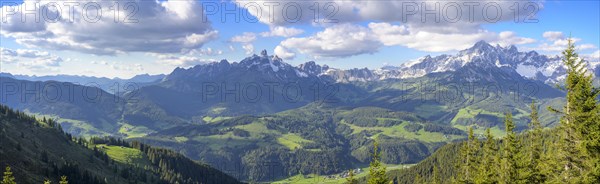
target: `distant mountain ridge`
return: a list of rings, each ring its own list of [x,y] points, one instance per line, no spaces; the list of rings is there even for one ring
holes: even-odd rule
[[[122,93],[124,88],[125,88],[129,85],[143,86],[154,83],[158,82],[166,76],[163,74],[155,75],[143,74],[137,75],[131,78],[127,79],[115,78],[99,77],[79,75],[53,75],[43,76],[17,75],[8,73],[0,72],[0,77],[7,77],[16,79],[20,80],[37,81],[43,82],[48,81],[67,82],[75,84],[82,85],[98,87],[109,93]],[[119,87],[117,91],[117,83]]]

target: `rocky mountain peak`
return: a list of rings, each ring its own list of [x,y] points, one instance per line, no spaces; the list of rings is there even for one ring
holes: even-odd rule
[[[319,75],[325,72],[329,69],[329,66],[325,65],[322,66],[317,64],[313,61],[310,61],[303,64],[298,65],[297,68],[301,69],[300,70],[305,72],[309,74],[315,75]]]
[[[263,49],[260,54],[260,56],[267,57],[268,55],[267,51],[265,50],[267,49]]]

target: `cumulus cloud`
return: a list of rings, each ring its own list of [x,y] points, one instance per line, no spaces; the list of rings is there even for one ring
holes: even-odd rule
[[[43,16],[41,21],[35,22],[32,16],[28,16],[26,21],[22,22],[20,13],[15,13],[7,16],[7,21],[2,23],[0,33],[4,36],[14,38],[17,43],[30,47],[38,47],[59,50],[70,50],[101,55],[112,55],[120,53],[131,52],[177,53],[183,50],[200,48],[204,44],[218,37],[218,32],[212,29],[210,22],[203,20],[203,10],[197,1],[119,1],[119,17],[111,9],[109,14],[108,9],[116,5],[115,1],[85,1],[69,2],[77,5],[72,11],[60,1],[46,1],[26,0],[23,4],[11,6],[5,6],[3,10],[21,10],[25,8],[32,9],[37,3],[41,9],[48,9],[48,16]],[[95,11],[82,12],[83,6],[92,5],[88,10],[95,10],[98,6],[103,11],[100,17]],[[127,10],[125,5],[131,5]],[[56,18],[59,14],[61,18]]]
[[[121,65],[114,63],[115,64],[111,64],[110,67],[111,68],[115,70],[124,71],[135,71],[137,72],[144,71],[144,69],[142,65],[140,64],[126,65]]]
[[[439,1],[419,0],[397,1],[352,1],[336,0],[325,2],[316,0],[298,1],[290,1],[282,0],[274,1],[252,0],[234,0],[239,7],[247,9],[249,13],[263,23],[278,26],[296,24],[351,23],[365,21],[401,22],[431,32],[461,32],[465,30],[477,31],[481,24],[518,20],[523,21],[535,21],[530,19],[530,11],[519,11],[517,15],[508,12],[514,8],[514,2],[508,1]],[[537,1],[523,1],[518,3],[520,10],[532,5],[538,10],[543,9],[543,4]],[[313,11],[316,7],[321,11]]]
[[[191,50],[186,54],[191,55],[209,56],[214,56],[223,54],[223,51],[221,50],[216,50],[209,47],[207,48],[195,49]]]
[[[266,37],[290,37],[298,35],[303,33],[304,31],[300,29],[289,27],[291,28],[280,26],[271,26],[269,32],[263,32],[262,31],[261,36]]]
[[[0,48],[2,55],[2,63],[12,63],[19,62],[19,66],[21,66],[29,68],[33,68],[37,66],[42,67],[56,67],[60,66],[60,63],[64,61],[61,57],[51,54],[45,51],[32,50],[28,49],[19,49],[15,50],[7,48]]]
[[[540,44],[536,46],[531,48],[526,48],[528,49],[546,52],[559,52],[563,50],[567,47],[569,38],[565,37],[563,33],[562,32],[554,31],[546,31],[548,32],[544,32],[542,36],[546,39],[545,41]],[[597,48],[595,45],[591,44],[577,44],[582,40],[579,38],[574,38],[571,38],[572,40],[575,44],[576,49],[581,50],[588,50]]]
[[[515,32],[509,31],[504,31],[499,33],[497,41],[494,42],[497,43],[503,46],[516,45],[528,44],[536,42],[536,40],[532,38],[519,37]]]
[[[551,41],[561,40],[565,38],[563,33],[558,31],[548,31],[543,33],[543,37],[548,40]]]
[[[519,37],[516,33],[508,31],[497,33],[484,30],[480,30],[474,33],[442,33],[430,32],[414,28],[404,25],[395,25],[388,23],[369,23],[367,28],[357,25],[345,24],[329,27],[323,31],[311,36],[303,38],[290,38],[285,40],[280,43],[281,49],[295,49],[302,53],[308,54],[315,57],[346,57],[350,56],[377,52],[380,47],[385,46],[402,46],[422,51],[433,52],[441,52],[462,50],[470,47],[478,41],[484,40],[493,44],[499,44],[503,46],[525,44],[536,42],[531,38]]]
[[[300,53],[307,54],[317,58],[322,57],[346,57],[363,54],[377,52],[382,45],[376,36],[374,36],[370,30],[364,27],[350,24],[340,24],[328,28],[311,36],[302,38],[290,38],[283,41],[279,45],[286,49],[292,48],[297,49]]]
[[[230,39],[230,42],[242,43],[242,48],[245,52],[246,55],[249,55],[254,54],[254,45],[251,43],[255,41],[257,37],[255,33],[248,32],[244,32],[243,34],[235,36]],[[230,47],[231,50],[236,50],[232,47]]]
[[[590,54],[586,55],[584,55],[585,59],[591,61],[600,61],[600,50],[596,50],[596,51]]]
[[[497,33],[484,30],[480,30],[472,33],[443,33],[431,32],[407,26],[395,25],[388,23],[370,23],[368,26],[384,45],[389,46],[399,45],[423,51],[434,52],[440,52],[461,50],[469,47],[478,41],[484,40],[493,44],[499,44],[503,46],[525,44],[536,42],[531,38],[518,37],[516,33],[508,31]]]
[[[23,49],[17,49],[16,52],[18,56],[22,57],[33,58],[46,57],[50,55],[48,52],[42,51],[33,50]]]
[[[235,36],[230,39],[230,42],[244,43],[248,43],[253,42],[256,40],[256,34],[254,33],[248,32],[244,32],[243,34]]]
[[[276,46],[276,48],[274,50],[275,55],[283,59],[294,59],[296,55],[294,52],[292,52],[285,48],[279,45],[280,46]]]
[[[242,44],[242,48],[244,49],[246,55],[249,55],[254,54],[254,46],[251,44],[244,44],[243,46]]]
[[[34,50],[26,49],[17,49],[15,50],[7,48],[0,48],[1,55],[0,62],[2,64],[10,64],[17,63],[17,66],[27,69],[31,71],[45,73],[51,72],[58,71],[58,68],[64,60],[60,57],[49,53],[45,51]]]
[[[596,59],[600,59],[600,50],[597,50],[597,51],[591,54],[591,57]]]
[[[1,51],[0,58],[0,62],[6,64],[17,62],[16,61],[15,55],[16,56],[18,55],[16,51],[9,49],[0,47],[0,53]]]
[[[215,62],[217,60],[211,59],[205,59],[197,57],[191,56],[178,56],[171,54],[151,54],[156,57],[158,62],[164,64],[173,66],[184,67],[194,66],[197,65],[211,62]]]

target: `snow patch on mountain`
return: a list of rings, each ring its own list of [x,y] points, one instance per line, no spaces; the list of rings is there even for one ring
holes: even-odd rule
[[[519,63],[516,69],[516,70],[520,75],[525,77],[530,78],[535,77],[535,75],[539,72],[541,72],[536,67],[529,65],[524,65],[523,63]],[[547,76],[546,74],[545,76]]]

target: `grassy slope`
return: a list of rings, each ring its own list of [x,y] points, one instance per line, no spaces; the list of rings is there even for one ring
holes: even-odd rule
[[[141,151],[136,149],[119,146],[118,146],[97,145],[97,146],[100,150],[105,151],[110,158],[118,162],[125,164],[140,166],[142,167],[147,166],[151,166],[151,164],[148,159],[146,155],[141,152]]]
[[[287,147],[288,149],[293,150],[297,149],[302,148],[302,144],[306,143],[310,143],[314,141],[307,140],[295,134],[291,133],[288,134],[285,134],[280,137],[277,138],[277,142],[282,145]]]

